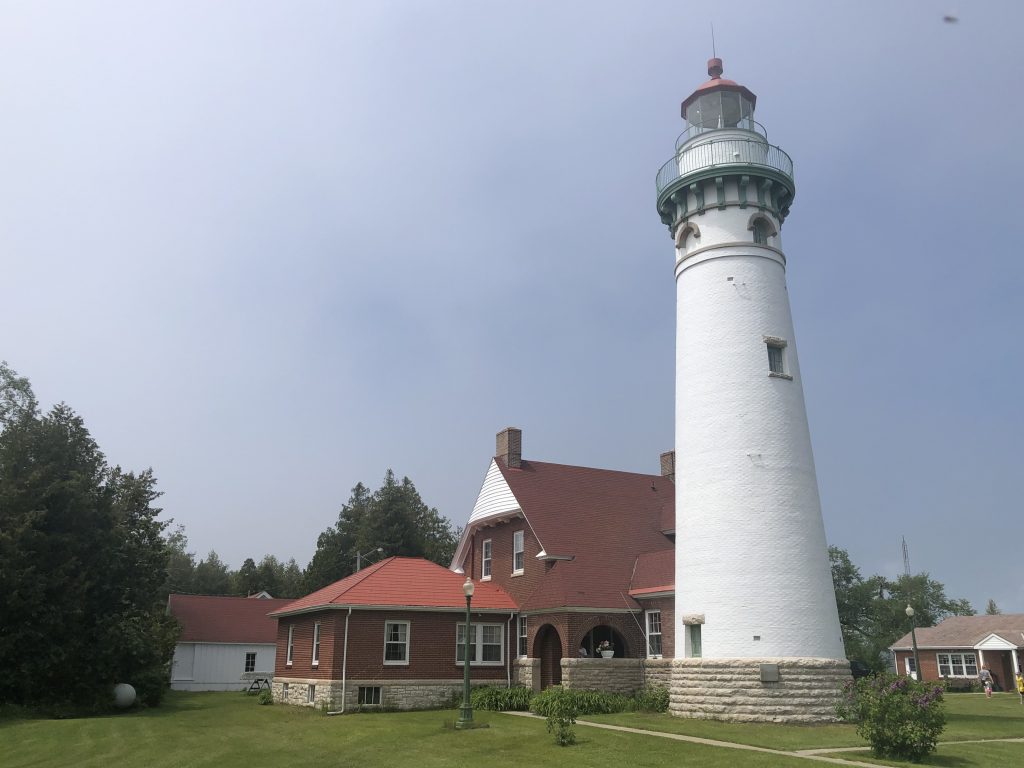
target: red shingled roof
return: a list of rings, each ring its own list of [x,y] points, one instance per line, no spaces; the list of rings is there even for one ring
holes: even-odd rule
[[[673,550],[673,544],[661,531],[663,516],[674,503],[674,483],[666,477],[523,460],[520,468],[508,468],[500,458],[495,460],[546,553],[555,556],[574,556],[573,560],[555,562],[534,593],[524,601],[523,608],[532,610],[567,606],[580,607],[638,609],[638,604],[627,595],[637,557],[644,553]]]
[[[258,643],[272,644],[276,642],[277,620],[266,616],[272,611],[282,608],[292,601],[288,599],[252,599],[240,597],[229,597],[171,594],[168,599],[168,610],[183,626],[181,642]]]
[[[291,602],[274,612],[275,617],[331,607],[366,606],[417,607],[465,609],[465,599],[463,588],[465,577],[436,564],[421,558],[390,557],[302,598]],[[509,594],[492,583],[476,581],[472,604],[474,610],[517,611],[518,607]]]
[[[630,587],[629,594],[633,596],[674,591],[674,548],[655,552],[641,554],[637,559]]]

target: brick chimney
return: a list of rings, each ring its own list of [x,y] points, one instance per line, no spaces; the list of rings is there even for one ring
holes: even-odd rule
[[[504,460],[506,467],[511,468],[519,468],[521,465],[521,437],[522,433],[520,429],[512,427],[509,427],[497,433],[496,440],[496,452],[495,457]]]
[[[665,452],[660,455],[661,475],[674,482],[675,472],[675,450],[671,451]]]

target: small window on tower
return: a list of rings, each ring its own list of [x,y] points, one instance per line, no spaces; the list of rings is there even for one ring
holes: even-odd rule
[[[789,379],[793,377],[787,372],[786,367],[785,350],[787,343],[784,339],[768,336],[763,337],[767,348],[769,368],[769,376]]]
[[[753,223],[752,229],[753,231],[753,240],[755,244],[767,245],[770,231],[768,224],[764,219],[758,218]]]

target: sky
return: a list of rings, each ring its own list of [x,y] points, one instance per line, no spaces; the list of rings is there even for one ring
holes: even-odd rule
[[[111,464],[157,474],[165,517],[183,525],[197,559],[213,548],[232,568],[268,553],[305,564],[357,481],[377,488],[388,468],[413,480],[425,501],[461,526],[469,516],[501,428],[519,426],[527,459],[657,474],[659,453],[673,447],[675,297],[672,240],[655,212],[655,172],[673,153],[681,101],[706,79],[713,34],[726,74],[758,94],[756,117],[794,161],[797,194],[783,231],[788,281],[827,534],[866,574],[900,574],[905,535],[913,572],[926,571],[981,612],[990,597],[1006,612],[1024,612],[1024,519],[1021,496],[1024,253],[1021,247],[1024,4],[915,2],[542,2],[536,1],[150,2],[1,2],[0,7],[0,358],[29,379],[44,407],[64,401],[80,413]]]

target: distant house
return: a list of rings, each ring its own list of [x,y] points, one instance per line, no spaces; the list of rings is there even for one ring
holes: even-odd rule
[[[659,667],[667,683],[668,665],[655,660],[672,658],[675,646],[673,630],[674,570],[674,494],[672,454],[662,456],[662,475],[649,475],[522,460],[520,430],[510,428],[498,433],[497,449],[449,569],[415,558],[389,558],[273,612],[279,623],[273,691],[276,700],[293,704],[320,704],[343,710],[361,706],[422,707],[444,703],[461,690],[465,599],[461,588],[468,574],[474,583],[471,663],[473,684],[521,684],[540,689],[557,683],[626,691],[636,689]],[[602,643],[611,644],[615,658],[595,665]]]
[[[277,621],[277,648],[273,686],[275,701],[301,705],[326,705],[337,710],[350,710],[360,706],[386,706],[404,709],[423,708],[447,703],[462,690],[465,616],[464,577],[422,558],[389,557],[329,586],[276,609],[272,615]],[[474,683],[507,684],[512,680],[511,648],[515,649],[515,618],[518,608],[509,595],[494,584],[478,583],[472,601],[471,665]]]
[[[244,672],[268,672],[268,678],[273,671],[277,622],[266,614],[293,601],[285,599],[226,597],[171,594],[168,599],[168,611],[182,624],[182,634],[175,648],[171,676],[171,688],[175,690],[202,691],[242,690],[250,684],[241,679]]]
[[[937,680],[941,678],[964,679],[977,679],[981,668],[987,665],[1002,690],[1013,690],[1014,674],[1024,659],[1024,614],[999,614],[995,615],[960,616],[949,617],[934,627],[916,629],[922,680]],[[915,675],[912,636],[908,633],[892,645],[898,672]]]

